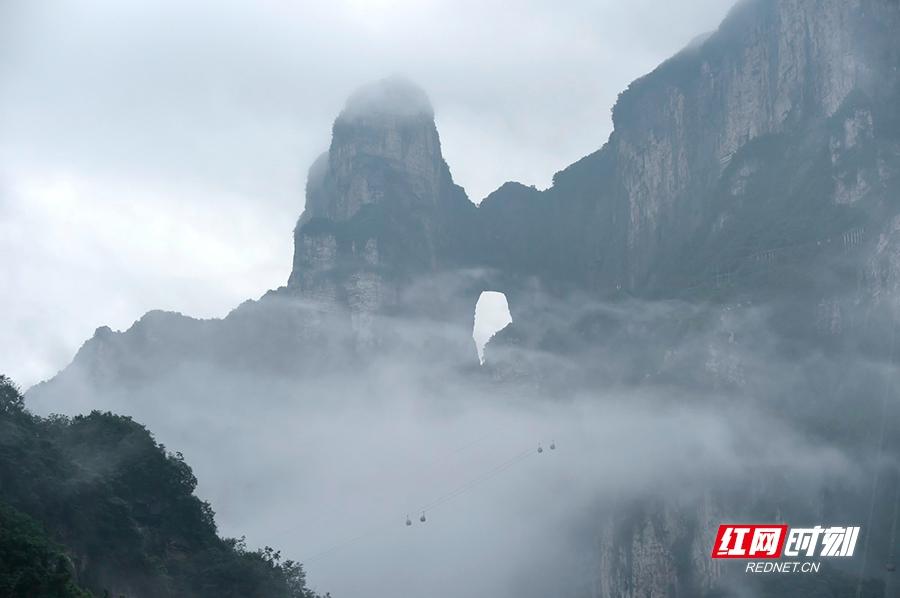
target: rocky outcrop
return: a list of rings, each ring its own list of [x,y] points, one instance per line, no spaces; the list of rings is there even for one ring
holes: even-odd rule
[[[709,552],[715,538],[711,531],[717,528],[719,516],[713,513],[708,497],[697,501],[699,507],[688,509],[657,501],[619,509],[620,514],[615,520],[611,518],[603,523],[597,542],[597,567],[594,594],[597,598],[663,598],[671,596],[704,596],[718,586],[722,573],[719,562],[709,559]]]
[[[459,248],[457,231],[465,227],[475,208],[453,181],[443,156],[430,102],[422,90],[403,79],[391,78],[372,83],[353,94],[334,123],[331,147],[309,169],[306,206],[295,230],[295,253],[287,290],[302,297],[348,309],[362,336],[372,337],[368,325],[374,315],[398,306],[404,287],[417,277],[451,267]]]
[[[859,218],[868,218],[896,180],[898,163],[896,116],[900,55],[900,10],[893,0],[824,1],[820,2],[758,0],[740,2],[716,32],[695,42],[623,91],[613,111],[614,131],[605,147],[557,174],[539,202],[525,189],[493,203],[491,220],[545,222],[545,253],[565,256],[554,264],[531,263],[531,272],[546,278],[565,278],[603,292],[623,288],[637,293],[666,293],[673,288],[689,287],[705,276],[739,267],[762,251],[790,243],[822,240],[855,226],[844,207],[857,207]],[[534,239],[508,230],[503,236],[521,240],[497,253],[502,256],[527,254]],[[516,267],[516,258],[498,258],[494,266],[505,269]],[[824,223],[813,234],[802,220]],[[776,235],[757,234],[770,228]]]
[[[441,186],[449,176],[449,170],[442,158],[438,133],[435,126],[433,109],[424,91],[404,79],[390,78],[373,83],[353,93],[334,123],[331,147],[311,168],[308,180],[306,207],[300,221],[300,226],[317,217],[339,222],[351,219],[363,206],[392,204],[408,210],[435,207],[441,194]]]
[[[622,93],[613,111],[614,131],[603,148],[556,174],[553,186],[544,191],[509,182],[487,197],[477,209],[454,182],[443,158],[431,106],[423,91],[401,79],[385,79],[354,93],[334,124],[331,147],[309,170],[306,207],[295,229],[295,254],[287,292],[348,311],[363,338],[374,339],[373,314],[402,310],[404,291],[413,280],[466,266],[482,273],[467,292],[470,301],[483,289],[504,291],[516,310],[518,295],[536,288],[561,294],[576,289],[605,295],[623,292],[651,297],[705,293],[724,286],[749,288],[778,283],[780,269],[814,270],[835,260],[835,239],[854,234],[855,250],[871,250],[900,175],[900,129],[894,106],[900,95],[899,9],[893,0],[818,1],[748,0],[740,3],[713,34],[703,36]]]

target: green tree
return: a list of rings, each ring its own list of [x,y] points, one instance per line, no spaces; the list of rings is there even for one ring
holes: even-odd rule
[[[88,598],[92,595],[74,584],[71,562],[60,547],[49,540],[41,526],[31,518],[7,505],[0,503],[0,595],[12,598]]]

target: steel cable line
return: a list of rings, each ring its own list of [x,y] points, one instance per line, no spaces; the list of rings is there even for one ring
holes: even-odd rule
[[[432,510],[443,504],[452,500],[465,493],[484,482],[488,481],[534,453],[534,449],[530,448],[521,452],[477,477],[472,479],[453,490],[416,510],[425,511]]]
[[[313,554],[307,558],[296,561],[302,564],[306,564],[318,560],[354,543],[374,535],[382,533],[388,529],[394,528],[396,524],[392,523],[385,523],[372,528],[365,532],[334,544],[325,549]]]
[[[702,277],[693,284],[684,286],[654,289],[656,293],[684,292],[700,289],[712,282],[717,286],[723,281],[779,270],[790,266],[790,264],[773,264],[768,261],[758,264],[753,263],[760,258],[803,248],[827,245],[842,238],[849,233],[855,234],[859,227],[854,227],[819,239],[790,244],[783,244],[757,250],[737,259],[738,265],[731,270]],[[491,469],[421,507],[412,512],[433,510],[453,500],[503,472],[534,453],[530,447]],[[341,542],[315,554],[301,562],[309,562],[327,555],[345,546],[380,532],[384,529],[394,527],[395,523],[387,523]],[[486,434],[447,453],[417,471],[422,471],[485,440],[491,434]],[[876,467],[873,482],[873,491],[870,507],[869,526],[874,515],[874,504],[879,475]],[[879,460],[883,450],[885,421],[882,417],[878,450]],[[893,364],[894,341],[894,330],[892,326],[890,363]],[[857,597],[861,595],[863,571],[861,569]],[[863,567],[864,569],[868,551],[868,536],[864,550]],[[885,392],[883,411],[887,410],[887,392]]]
[[[447,503],[495,477],[504,471],[512,467],[534,453],[534,448],[528,448],[507,459],[491,469],[471,479],[452,490],[438,497],[416,511],[423,512],[434,509]],[[389,529],[396,529],[397,524],[393,522],[386,522],[383,524],[377,525],[360,534],[334,544],[297,562],[304,563],[313,562],[356,542],[383,532]],[[476,444],[480,439],[469,444]]]
[[[480,444],[497,432],[500,428],[496,428],[488,431],[480,436],[442,454],[434,458],[427,463],[418,467],[413,471],[416,473],[421,473],[447,461],[452,457],[464,452],[473,447]]]
[[[451,457],[464,451],[486,440],[496,430],[492,430],[443,454],[427,464],[417,469],[416,473],[422,472],[435,465],[443,462]],[[344,546],[379,532],[384,528],[393,527],[393,523],[388,523],[368,529],[368,531],[340,542],[314,554],[305,561],[297,561],[300,562],[310,562],[328,554]]]
[[[802,248],[827,245],[849,233],[854,233],[860,227],[855,227],[820,239],[759,249],[738,259],[738,265],[730,271],[716,273],[699,279],[696,283],[684,286],[654,289],[655,293],[665,293],[690,291],[702,288],[712,281],[717,287],[720,282],[743,276],[751,276],[758,273],[775,271],[788,267],[790,264],[752,263],[759,258]],[[453,500],[495,477],[533,454],[534,450],[530,448],[521,452],[491,469],[421,507],[415,511],[423,512],[437,508]],[[380,532],[385,529],[394,527],[395,523],[387,523],[338,543],[299,562],[310,562],[325,556],[345,546]],[[487,434],[446,453],[430,465],[422,466],[421,471],[485,440],[491,434]],[[872,496],[870,503],[869,526],[874,515],[874,504],[879,475],[876,467],[874,474]],[[862,578],[868,551],[868,536],[864,548],[863,564],[857,588],[857,598],[859,598],[862,588]],[[882,417],[878,448],[879,460],[883,451],[885,421]],[[894,329],[892,326],[890,363],[893,364],[894,341]],[[887,388],[883,404],[883,412],[887,411]]]

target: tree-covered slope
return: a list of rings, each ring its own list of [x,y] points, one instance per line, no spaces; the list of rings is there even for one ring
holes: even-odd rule
[[[249,551],[241,540],[219,538],[210,505],[194,495],[197,480],[180,454],[168,452],[143,426],[126,417],[96,411],[87,416],[39,418],[26,411],[19,389],[6,376],[0,376],[0,595],[36,597],[47,596],[206,597],[315,598],[315,594],[307,588],[300,564],[282,558],[274,549]]]
[[[65,554],[64,549],[50,540],[41,525],[23,513],[7,505],[0,503],[0,596],[52,596],[62,598],[89,598],[91,594],[74,584],[71,562]]]

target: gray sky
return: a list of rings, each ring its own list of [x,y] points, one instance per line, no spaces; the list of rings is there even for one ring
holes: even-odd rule
[[[554,172],[602,145],[610,131],[610,108],[621,89],[722,19],[733,0],[523,1],[513,4],[492,0],[330,0],[252,0],[230,2],[155,0],[6,0],[0,4],[0,250],[4,259],[0,294],[6,325],[0,328],[0,369],[25,387],[58,371],[99,324],[121,329],[153,307],[205,317],[222,316],[234,305],[285,282],[290,268],[291,230],[302,208],[306,167],[328,145],[331,123],[349,93],[358,85],[391,74],[403,74],[423,85],[433,100],[445,156],[456,180],[476,202],[507,179],[546,187]]]

